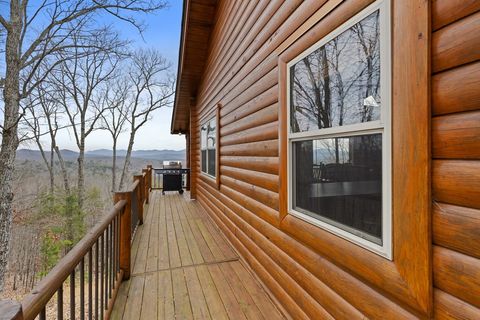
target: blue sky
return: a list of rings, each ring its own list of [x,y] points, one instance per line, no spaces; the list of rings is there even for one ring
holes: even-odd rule
[[[172,73],[176,73],[177,69],[178,55],[181,25],[183,2],[182,0],[170,0],[168,7],[154,14],[139,14],[138,19],[145,22],[146,28],[142,38],[136,29],[132,26],[115,18],[102,16],[99,20],[105,24],[111,24],[120,32],[121,36],[132,41],[132,46],[147,48],[157,48],[172,64]],[[170,135],[170,127],[172,108],[164,108],[156,111],[153,115],[153,119],[138,131],[136,136],[134,150],[147,149],[173,149],[177,150],[185,148],[185,137],[176,135],[174,136]],[[87,149],[91,150],[103,148],[111,149],[111,139],[108,133],[103,131],[95,131],[87,139]],[[67,149],[76,150],[77,149],[71,133],[60,134],[58,144],[63,149]],[[119,149],[126,148],[128,143],[128,133],[124,133],[119,140]],[[0,1],[0,11],[6,11],[5,4]],[[30,1],[32,7],[36,7],[39,0]],[[23,147],[35,149],[35,145],[31,144],[22,146]],[[3,60],[0,64],[0,72],[3,71]],[[3,118],[1,114],[0,119]]]
[[[145,22],[147,26],[142,38],[134,27],[118,20],[111,19],[114,25],[123,36],[133,41],[133,45],[146,48],[151,47],[157,48],[173,65],[172,72],[177,73],[178,55],[183,4],[182,0],[170,0],[168,8],[161,10],[155,14],[141,15],[139,18]],[[151,121],[141,128],[136,137],[134,149],[138,150],[143,149],[173,149],[177,150],[185,148],[185,136],[174,135],[170,135],[170,128],[172,108],[165,108],[155,112]],[[111,144],[109,133],[98,131],[93,133],[87,141],[87,148],[90,150],[104,148],[111,149]],[[128,135],[126,132],[120,139],[120,143],[119,148],[126,148],[128,143]],[[68,144],[75,150],[75,145],[73,139]]]

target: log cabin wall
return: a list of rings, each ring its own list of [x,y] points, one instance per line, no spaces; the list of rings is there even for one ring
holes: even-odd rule
[[[199,201],[287,312],[296,319],[354,319],[366,317],[374,319],[445,318],[449,316],[473,320],[478,314],[480,292],[479,257],[480,162],[479,129],[480,100],[478,55],[479,35],[479,1],[447,0],[431,1],[432,17],[432,89],[433,191],[433,274],[435,286],[432,303],[428,298],[417,305],[418,296],[413,296],[405,279],[415,284],[415,279],[375,256],[362,264],[358,262],[363,250],[340,252],[342,248],[352,248],[343,244],[333,248],[319,242],[311,234],[317,232],[316,227],[309,227],[289,219],[281,226],[279,183],[280,157],[279,122],[279,54],[312,26],[311,19],[329,18],[326,24],[334,27],[369,5],[374,0],[276,0],[270,1],[253,0],[249,1],[218,1],[214,25],[210,37],[206,65],[190,113],[190,147],[192,174],[192,196]],[[218,180],[200,173],[200,127],[218,109],[219,119]],[[393,1],[408,17],[415,5],[402,7],[402,1]],[[427,15],[408,20],[413,24],[416,19],[427,23]],[[321,230],[323,236],[334,242],[336,237]],[[427,265],[428,272],[422,272],[427,279],[432,269]],[[433,296],[429,290],[420,288],[429,297]],[[409,31],[418,38],[413,27]],[[422,246],[419,251],[430,249]]]
[[[432,140],[433,242],[434,309],[436,318],[478,319],[480,315],[480,1],[472,0],[437,0],[432,2]]]

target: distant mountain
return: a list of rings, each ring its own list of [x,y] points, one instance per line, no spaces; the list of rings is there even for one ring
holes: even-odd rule
[[[132,158],[151,160],[158,160],[162,161],[167,160],[185,160],[186,150],[171,150],[165,149],[163,150],[136,150],[132,152]],[[17,152],[17,160],[42,160],[41,154],[39,150],[23,149],[19,149]],[[107,149],[100,149],[86,152],[86,159],[103,158],[101,159],[111,158],[112,154],[112,151]],[[60,151],[65,161],[75,161],[78,156],[78,152],[66,149]],[[126,156],[126,150],[117,150],[117,157],[121,158]],[[46,152],[48,158],[50,153]]]

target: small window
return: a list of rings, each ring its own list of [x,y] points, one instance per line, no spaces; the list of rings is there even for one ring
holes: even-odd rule
[[[201,171],[206,174],[215,178],[216,174],[216,149],[217,145],[216,138],[217,140],[216,127],[216,118],[215,116],[202,125],[201,130]]]
[[[289,154],[289,211],[303,219],[385,256],[390,257],[391,240],[390,175],[391,166],[390,143],[390,108],[389,33],[388,16],[381,0],[373,4],[299,56],[287,64],[289,98],[288,102],[289,122],[288,142]]]

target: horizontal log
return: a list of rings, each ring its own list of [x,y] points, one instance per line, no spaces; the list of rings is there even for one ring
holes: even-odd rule
[[[367,315],[373,318],[410,318],[412,315],[364,283],[335,265],[292,237],[284,233],[274,226],[267,224],[255,214],[246,209],[228,197],[210,188],[209,190],[205,189],[202,193],[206,192],[222,203],[224,214],[234,217],[236,215],[251,226],[261,234],[266,237],[281,250],[303,266],[328,286],[343,297],[358,309]]]
[[[235,62],[234,57],[237,57],[247,49],[253,39],[251,33],[253,28],[258,24],[268,22],[265,20],[261,21],[258,20],[261,15],[265,14],[265,11],[271,10],[278,8],[279,4],[270,4],[267,2],[255,0],[257,1],[249,1],[249,5],[253,6],[254,10],[245,10],[248,15],[248,20],[245,22],[237,24],[241,29],[234,34],[233,42],[227,45],[228,50],[218,57],[212,56],[212,63],[206,69],[205,77],[203,82],[205,86],[198,92],[203,92],[207,90],[211,90],[216,84],[212,79],[219,79],[228,74],[227,69]]]
[[[432,120],[432,146],[434,158],[453,159],[480,159],[480,110],[474,111],[434,117]]]
[[[264,236],[235,215],[233,212],[226,209],[220,201],[214,197],[206,195],[210,203],[209,207],[219,219],[234,226],[236,236],[243,242],[252,242],[256,244],[256,251],[254,255],[258,254],[263,255],[268,252],[268,257],[272,259],[275,267],[279,267],[297,283],[311,296],[323,306],[327,312],[331,314],[336,319],[360,319],[365,317],[362,314],[346,301],[293,259],[280,250]]]
[[[277,193],[278,193],[278,187],[279,179],[277,175],[244,169],[221,165],[221,174],[223,175],[249,183]]]
[[[220,163],[223,165],[260,172],[278,175],[278,157],[263,157],[247,156],[243,157],[239,156],[220,156]]]
[[[435,202],[433,206],[433,243],[480,259],[480,210],[440,203]]]
[[[201,171],[198,175],[199,179],[200,179],[207,184],[214,188],[217,188],[216,178],[209,176],[202,172]]]
[[[480,2],[477,0],[436,0],[432,2],[432,27],[434,31],[456,21],[461,19],[475,12],[480,10]]]
[[[220,144],[223,146],[245,143],[262,141],[273,140],[278,138],[278,123],[276,120],[275,122],[269,123],[256,127],[239,132],[224,136],[220,137]]]
[[[228,125],[233,123],[243,118],[253,114],[277,102],[278,98],[278,85],[275,85],[262,93],[255,97],[251,100],[243,105],[234,112],[227,115],[222,115],[222,109],[221,114],[220,124],[222,128],[225,127],[228,129]]]
[[[371,284],[378,288],[381,288],[407,305],[417,305],[416,297],[412,295],[402,276],[398,273],[397,268],[392,262],[387,260],[382,257],[346,240],[342,239],[331,233],[291,215],[287,215],[281,222],[281,230],[285,232],[313,250],[323,258],[333,262],[337,265],[363,281]],[[333,281],[335,275],[330,273],[331,282],[324,281],[331,287],[340,292],[340,280]],[[286,247],[282,249],[291,255],[299,255],[297,246],[293,246],[292,248]],[[364,296],[366,293],[361,294],[357,292],[358,296]],[[302,255],[308,256],[307,253],[302,252]],[[306,259],[300,256],[296,259]]]
[[[480,59],[480,11],[445,27],[433,33],[432,40],[432,71],[435,73],[465,64],[476,61]]]
[[[242,57],[238,66],[239,70],[235,70],[236,64],[233,69],[228,69],[233,78],[228,78],[227,82],[222,81],[218,81],[218,86],[219,90],[215,96],[208,94],[205,95],[207,102],[202,100],[201,105],[209,105],[212,101],[223,100],[225,105],[240,95],[265,75],[265,71],[276,67],[277,63],[278,57],[275,51],[278,46],[311,15],[311,13],[319,8],[324,4],[325,0],[319,1],[303,1],[291,0],[283,4],[281,8],[269,20],[269,28],[265,28],[258,33],[253,45],[254,47],[256,41],[263,43],[260,49],[248,48],[247,53],[248,57]],[[282,23],[279,27],[269,30],[277,21]],[[273,36],[268,35],[263,42],[261,39],[265,36],[265,32],[273,34]],[[301,3],[298,9],[294,11],[295,7]]]
[[[248,264],[265,284],[267,285],[269,289],[282,304],[291,316],[297,319],[304,319],[308,320],[309,318],[297,304],[295,300],[291,298],[287,291],[273,278],[270,272],[266,270],[249,251],[239,239],[234,235],[235,229],[232,224],[228,225],[224,224],[222,220],[208,210],[209,205],[203,197],[199,197],[200,204],[205,208],[209,215],[220,228],[236,249],[237,249]]]
[[[278,193],[270,191],[246,182],[226,176],[221,176],[221,183],[243,194],[246,198],[245,200],[250,198],[263,204],[277,211],[278,211]]]
[[[433,275],[434,285],[438,288],[463,300],[477,307],[480,307],[480,259],[468,256],[458,252],[437,246],[433,246]]]
[[[439,320],[466,319],[464,320],[472,319],[476,319],[480,313],[480,309],[473,306],[439,289],[434,289],[434,319]]]
[[[438,115],[458,112],[475,110],[480,109],[480,62],[476,62],[471,64],[466,65],[437,74],[432,77],[432,110],[434,115]]]
[[[278,225],[278,212],[264,204],[254,199],[246,197],[245,195],[225,185],[221,185],[221,193],[228,197],[246,209],[255,213],[259,217],[270,224],[274,225]]]
[[[250,85],[245,84],[245,81],[242,81],[229,92],[227,96],[222,99],[218,100],[222,105],[221,117],[228,115],[234,111],[242,108],[242,106],[250,102],[258,96],[277,84],[278,80],[278,72],[276,66],[276,60],[273,56],[266,60],[249,75],[248,79],[257,79]],[[215,105],[209,104],[200,110],[202,119],[208,116],[214,106]]]
[[[226,57],[227,53],[230,49],[237,38],[239,28],[245,24],[245,19],[252,13],[252,6],[246,6],[239,3],[229,2],[230,7],[228,11],[219,11],[217,14],[222,21],[222,23],[216,23],[214,27],[215,39],[211,39],[212,48],[210,52],[209,57],[205,66],[205,70],[213,70],[216,65]],[[251,3],[256,4],[256,1],[251,1]]]
[[[265,66],[265,61],[269,60],[268,57],[278,45],[286,39],[289,35],[304,19],[298,19],[298,13],[310,14],[314,8],[312,4],[316,6],[323,3],[325,0],[305,2],[298,0],[292,0],[287,2],[283,2],[281,6],[275,10],[271,10],[280,2],[273,2],[268,16],[264,16],[264,21],[260,21],[257,28],[252,29],[251,36],[253,40],[247,47],[241,45],[240,47],[247,49],[240,55],[231,59],[233,64],[229,64],[224,70],[224,75],[216,78],[216,86],[205,92],[200,91],[200,105],[207,105],[216,100],[229,100],[239,94],[230,94],[236,85],[240,83],[245,86],[243,90],[249,87],[260,78],[252,77],[260,63]],[[301,10],[296,10],[301,3],[304,4]],[[248,81],[242,81],[249,75]],[[292,18],[297,18],[297,20],[292,21]],[[297,14],[292,15],[293,11]],[[262,25],[265,21],[266,25]]]
[[[254,25],[248,30],[248,34],[246,36],[238,45],[233,55],[229,58],[228,63],[221,68],[215,71],[211,68],[206,70],[205,78],[198,92],[200,96],[205,96],[212,93],[219,88],[220,81],[228,76],[229,77],[233,76],[230,71],[240,67],[240,61],[244,63],[251,57],[246,52],[248,49],[258,49],[261,44],[260,42],[261,38],[259,33],[264,31],[267,28],[272,28],[268,26],[276,21],[272,21],[271,17],[278,13],[281,18],[282,12],[286,9],[281,6],[283,2],[275,1],[271,1],[266,8],[262,11],[260,16],[255,21]],[[252,50],[251,54],[256,53]],[[214,78],[218,81],[213,81]]]
[[[273,122],[278,120],[278,104],[272,104],[250,115],[236,121],[225,126],[221,127],[221,135],[224,136],[234,133],[240,132],[248,129],[258,127],[265,124]],[[236,117],[237,112],[233,113]]]
[[[255,142],[228,146],[222,147],[220,151],[220,155],[225,156],[253,156],[260,157],[264,156],[267,157],[271,157],[278,156],[278,140],[271,140],[267,141]]]
[[[480,161],[460,160],[433,160],[432,177],[433,197],[436,201],[468,207],[480,209]]]

